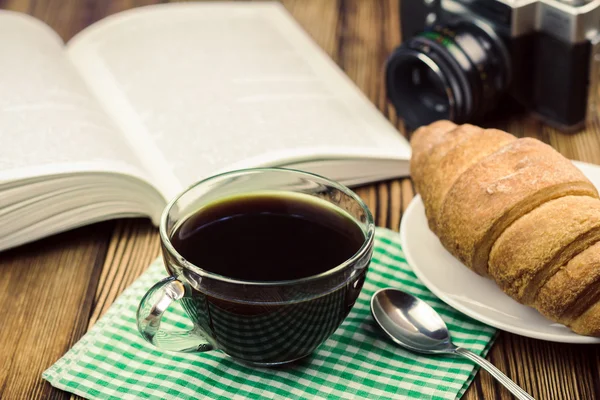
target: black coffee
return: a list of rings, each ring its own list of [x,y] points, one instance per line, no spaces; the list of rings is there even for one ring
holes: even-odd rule
[[[365,237],[360,227],[347,215],[323,202],[292,195],[265,194],[233,198],[208,206],[186,220],[176,229],[171,239],[172,244],[185,259],[197,266],[214,273],[239,280],[262,281],[292,280],[319,274],[339,265],[356,253],[364,242]]]
[[[181,299],[181,304],[197,327],[211,337],[216,346],[237,359],[245,362],[271,365],[304,357],[309,354],[338,328],[352,307],[362,288],[371,254],[369,249],[349,266],[330,276],[302,283],[268,284],[275,281],[287,281],[317,275],[336,267],[350,258],[360,249],[365,240],[364,232],[347,214],[323,201],[312,199],[308,195],[262,194],[227,199],[205,207],[176,227],[171,237],[171,243],[186,260],[203,269],[226,277],[256,283],[252,284],[229,283],[223,280],[203,277],[183,267],[174,259],[166,257],[166,265],[171,275],[181,277],[191,284],[190,294]]]

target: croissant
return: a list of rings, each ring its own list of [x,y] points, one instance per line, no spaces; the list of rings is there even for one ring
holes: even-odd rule
[[[571,162],[549,146],[533,138],[518,138],[499,130],[482,128],[467,124],[458,126],[448,121],[439,121],[416,130],[411,139],[412,148],[411,171],[416,190],[422,197],[429,227],[448,251],[473,271],[494,281],[507,294],[520,303],[533,307],[550,319],[570,327],[574,332],[585,335],[600,336],[600,200],[596,188]]]

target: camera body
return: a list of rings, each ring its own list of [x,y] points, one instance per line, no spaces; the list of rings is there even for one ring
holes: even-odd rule
[[[459,122],[476,121],[507,98],[506,93],[549,124],[568,131],[579,129],[585,122],[590,110],[597,107],[597,85],[600,61],[600,0],[402,0],[401,5],[401,22],[403,43],[390,57],[386,65],[386,84],[389,98],[411,129],[444,118]]]

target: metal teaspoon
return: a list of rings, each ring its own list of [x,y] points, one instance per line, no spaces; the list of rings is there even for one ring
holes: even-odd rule
[[[437,312],[425,302],[411,295],[396,289],[389,288],[377,291],[371,299],[371,311],[375,320],[385,333],[396,343],[412,351],[427,354],[441,354],[460,355],[474,362],[486,370],[503,385],[517,398],[523,400],[536,400],[526,392],[492,364],[485,359],[466,349],[457,346],[452,343],[447,326]]]

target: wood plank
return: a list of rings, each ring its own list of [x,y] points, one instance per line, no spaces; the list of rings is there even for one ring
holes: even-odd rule
[[[405,209],[404,204],[404,196],[409,196],[412,200],[413,194],[409,179],[405,179],[403,180],[394,180],[389,183],[390,188],[389,191],[389,203],[388,207],[390,216],[389,220],[389,228],[398,232],[402,215]],[[404,181],[409,182],[409,188],[403,185]]]
[[[0,322],[0,398],[6,399],[37,398],[48,398],[52,394],[61,397],[65,394],[55,390],[41,378],[41,373],[63,355],[88,329],[87,321],[93,307],[93,296],[114,224],[110,222],[90,226],[58,235],[2,253],[0,260]]]
[[[311,37],[336,63],[338,59],[338,44],[336,31],[340,22],[339,13],[339,2],[334,0],[321,2],[311,1],[283,0],[282,3],[294,18],[300,25]]]
[[[43,21],[47,24],[60,35],[63,41],[67,41],[87,25],[92,22],[89,18],[89,10],[90,4],[74,0],[50,0],[46,1],[32,1],[28,12],[35,17]]]
[[[3,0],[0,4],[0,8],[25,13],[29,13],[34,2],[34,0]]]
[[[376,2],[368,1],[358,1],[346,0],[341,2],[341,8],[344,14],[341,20],[342,24],[338,30],[338,46],[340,50],[338,63],[368,98],[376,105],[381,102],[381,94],[383,90],[383,80],[382,67],[385,57],[383,50],[379,45],[382,33],[380,22],[382,18],[380,5]]]
[[[388,186],[386,182],[381,182],[376,185],[376,190],[377,192],[376,197],[378,214],[375,222],[377,226],[384,227],[388,227],[389,221],[389,190]]]
[[[160,243],[158,231],[147,219],[134,219],[132,220],[123,220],[118,222],[110,241],[102,270],[94,296],[93,309],[88,322],[88,329],[92,327],[95,323],[108,309],[120,294],[144,272],[152,261],[160,255]]]
[[[516,335],[506,334],[501,337],[503,353],[513,355],[507,359],[508,368],[512,376],[516,376],[517,383],[528,389],[537,398],[579,398],[584,399],[593,398],[594,389],[593,384],[593,377],[594,371],[588,367],[595,346],[561,344],[531,339]],[[493,359],[506,356],[495,352]]]

